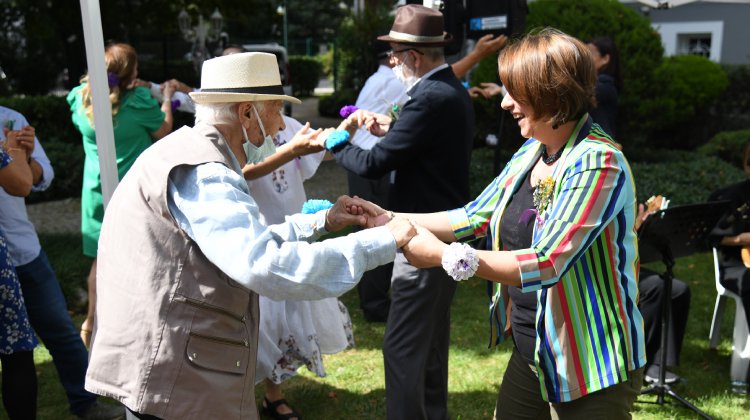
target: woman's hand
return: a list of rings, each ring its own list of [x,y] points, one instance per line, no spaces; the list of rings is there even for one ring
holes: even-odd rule
[[[325,229],[331,233],[352,225],[357,225],[367,227],[369,218],[377,215],[373,204],[366,200],[356,197],[350,197],[342,194],[337,200],[333,207],[327,211]]]
[[[358,110],[352,113],[346,118],[341,122],[337,128],[339,130],[345,130],[350,132],[350,134],[364,124],[368,116],[371,112],[362,109],[358,109]]]
[[[176,79],[171,79],[161,84],[162,91],[166,85],[169,84],[173,85],[176,91],[179,91],[187,94],[191,92],[193,92],[193,88],[180,81]]]
[[[428,268],[441,266],[443,251],[447,245],[441,241],[433,234],[429,230],[422,226],[416,224],[417,235],[412,238],[403,248],[403,252],[408,262],[415,267],[420,268]]]
[[[164,102],[170,102],[170,108],[171,106],[171,101],[175,91],[176,91],[176,87],[175,84],[171,83],[164,83],[160,86],[162,93]]]
[[[18,148],[22,149],[26,152],[26,156],[30,156],[34,150],[35,146],[35,130],[33,126],[28,125],[18,130],[10,130],[4,127],[3,131],[6,139],[6,149],[14,148]]]
[[[293,155],[297,157],[324,150],[325,139],[333,132],[333,129],[326,129],[325,131],[321,129],[314,130],[310,130],[310,124],[308,121],[294,136],[289,142]]]
[[[408,244],[411,239],[417,234],[415,227],[408,219],[401,217],[396,217],[390,221],[385,225],[390,231],[396,242],[397,248],[401,248]]]

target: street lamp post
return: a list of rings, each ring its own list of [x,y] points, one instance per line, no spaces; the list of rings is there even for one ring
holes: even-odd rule
[[[194,65],[198,74],[200,74],[203,61],[211,57],[211,55],[206,45],[209,42],[214,42],[220,39],[222,34],[223,17],[217,7],[206,22],[201,13],[198,14],[198,22],[196,26],[192,26],[192,20],[190,15],[184,8],[178,15],[178,25],[185,40],[193,43],[191,54]]]
[[[288,52],[288,30],[287,13],[286,0],[282,0],[281,4],[277,8],[277,14],[283,17],[283,45]]]

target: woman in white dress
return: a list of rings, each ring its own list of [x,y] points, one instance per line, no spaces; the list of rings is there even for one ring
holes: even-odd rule
[[[262,405],[264,414],[276,419],[300,419],[283,398],[281,383],[296,375],[297,368],[304,366],[320,377],[326,376],[321,355],[340,352],[354,345],[351,321],[346,307],[335,297],[316,301],[275,301],[260,295],[260,315],[259,338],[256,371],[256,383],[265,381],[265,397]],[[286,215],[299,213],[307,198],[302,183],[314,174],[327,153],[321,145],[325,135],[316,140],[318,131],[309,130],[308,135],[301,135],[300,130],[308,127],[291,118],[284,116],[285,129],[273,139],[278,151],[258,165],[246,165],[243,171],[249,187],[258,205],[262,221],[265,225],[282,223]]]

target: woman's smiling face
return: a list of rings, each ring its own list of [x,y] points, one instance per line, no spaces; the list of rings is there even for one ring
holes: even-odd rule
[[[534,137],[534,134],[542,123],[534,118],[532,110],[530,106],[519,103],[508,92],[503,98],[501,104],[501,108],[510,112],[519,125],[521,135],[525,138],[529,138]]]

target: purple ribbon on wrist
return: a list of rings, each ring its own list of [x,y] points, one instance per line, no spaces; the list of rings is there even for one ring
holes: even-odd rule
[[[171,108],[172,112],[174,112],[180,107],[181,103],[182,102],[178,99],[174,99],[172,100],[171,101]]]

